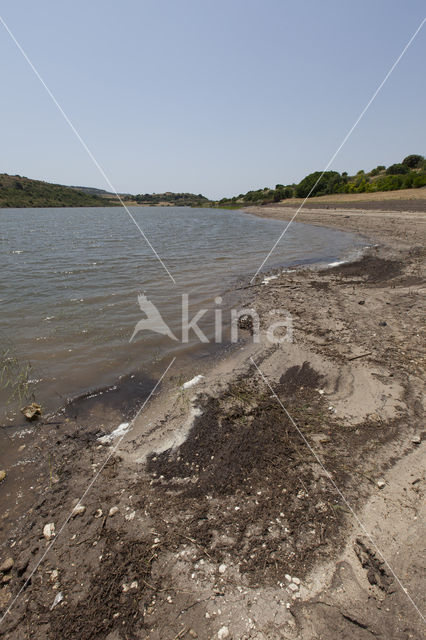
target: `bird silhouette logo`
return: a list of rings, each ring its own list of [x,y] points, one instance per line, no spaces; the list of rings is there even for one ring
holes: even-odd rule
[[[137,333],[143,330],[149,330],[169,337],[174,340],[178,340],[161,316],[161,314],[152,302],[143,294],[138,294],[138,303],[141,310],[146,316],[146,318],[139,321],[135,326],[134,331],[129,341],[130,344]]]

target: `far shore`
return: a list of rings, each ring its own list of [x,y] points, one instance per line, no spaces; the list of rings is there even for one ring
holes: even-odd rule
[[[425,189],[409,208],[399,211],[407,197],[372,199],[373,194],[359,194],[378,204],[357,208],[363,199],[308,201],[294,221],[352,231],[366,237],[372,246],[361,259],[326,269],[276,269],[242,288],[245,306],[255,308],[263,322],[284,307],[293,317],[294,341],[276,345],[252,343],[249,329],[245,334],[245,344],[202,368],[195,364],[181,372],[177,363],[121,441],[104,437],[129,416],[109,415],[100,397],[85,417],[63,411],[34,427],[34,432],[10,439],[10,466],[0,487],[2,498],[0,560],[13,559],[0,589],[0,613],[5,611],[23,585],[27,585],[0,629],[10,640],[26,637],[28,628],[36,638],[102,637],[117,640],[122,632],[128,637],[155,640],[170,638],[215,638],[226,627],[229,638],[312,640],[319,638],[422,638],[423,622],[419,613],[426,603],[423,579],[426,536],[423,529],[425,479],[424,376],[423,296],[426,225]],[[243,208],[249,214],[289,221],[298,208],[284,204]],[[51,522],[58,533],[82,494],[82,507],[72,517],[39,567],[32,573],[46,548]],[[201,373],[203,377],[186,390],[181,383]],[[31,484],[31,500],[17,502]],[[85,495],[85,488],[99,470],[100,475]]]

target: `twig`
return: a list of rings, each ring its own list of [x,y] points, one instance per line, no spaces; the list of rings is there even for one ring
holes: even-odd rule
[[[178,535],[186,539],[197,546],[198,548],[204,552],[209,559],[213,561],[213,559],[211,555],[206,551],[206,549],[196,542],[197,541],[184,534],[177,532],[177,536]]]
[[[348,361],[352,361],[361,358],[371,355],[372,355],[372,352],[368,352],[366,353],[354,356],[347,358]]]

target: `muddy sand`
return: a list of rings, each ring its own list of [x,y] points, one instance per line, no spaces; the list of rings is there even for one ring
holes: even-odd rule
[[[1,637],[13,639],[221,639],[361,640],[375,638],[406,640],[423,638],[425,602],[424,459],[426,433],[423,410],[424,366],[423,313],[425,213],[346,210],[303,210],[298,221],[358,231],[373,245],[362,259],[325,270],[300,269],[263,275],[241,289],[245,304],[257,310],[264,329],[283,307],[293,319],[293,341],[272,345],[263,337],[257,345],[250,340],[250,322],[244,323],[246,340],[211,363],[182,369],[175,361],[139,415],[122,429],[123,439],[108,439],[108,433],[132,416],[119,405],[106,411],[101,396],[82,411],[71,406],[37,424],[32,432],[11,436],[7,459],[1,459],[7,475],[0,485]],[[251,208],[251,213],[289,219],[294,211],[280,207]],[[181,383],[201,373],[205,376],[184,390]]]

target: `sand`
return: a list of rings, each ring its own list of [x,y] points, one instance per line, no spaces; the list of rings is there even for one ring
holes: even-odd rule
[[[157,391],[120,442],[103,437],[130,417],[118,412],[104,416],[101,401],[83,418],[69,411],[50,418],[38,428],[37,437],[14,438],[10,456],[14,463],[25,455],[22,484],[12,483],[9,472],[0,489],[4,502],[1,515],[1,561],[13,557],[13,568],[4,573],[0,604],[4,613],[13,603],[0,628],[6,638],[151,638],[317,639],[422,638],[425,598],[423,580],[425,555],[423,521],[425,431],[422,395],[424,384],[423,318],[425,213],[342,210],[303,211],[297,220],[359,232],[375,245],[360,261],[321,271],[304,269],[280,273],[262,285],[263,275],[240,292],[246,305],[257,309],[264,329],[277,309],[286,308],[293,319],[293,341],[272,346],[265,338],[253,345],[247,323],[244,342],[208,365],[171,369]],[[251,213],[289,219],[293,212],[285,207],[251,208]],[[82,500],[85,510],[60,528],[92,480],[96,479]],[[43,535],[44,525],[55,523],[56,541],[50,550]],[[16,494],[30,476],[32,490],[16,504]],[[197,383],[185,389],[182,383],[202,374]]]

